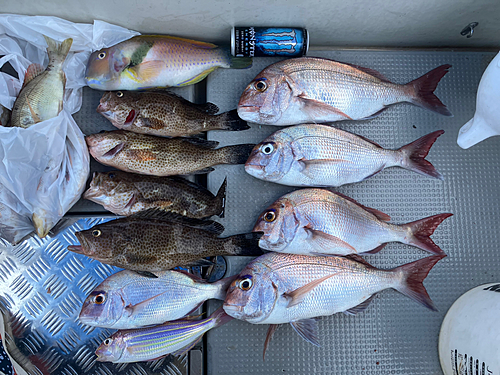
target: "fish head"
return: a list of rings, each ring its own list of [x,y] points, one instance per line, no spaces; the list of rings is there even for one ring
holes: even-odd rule
[[[125,309],[125,302],[119,291],[107,290],[98,288],[89,295],[84,302],[78,319],[83,323],[90,326],[105,327],[112,327],[121,317]]]
[[[253,232],[262,232],[263,234],[259,240],[259,245],[262,249],[279,252],[284,250],[295,237],[300,223],[295,212],[295,207],[292,201],[283,196],[266,209],[259,217],[253,229]]]
[[[260,73],[246,88],[240,98],[238,105],[238,113],[239,117],[246,121],[264,124],[274,124],[278,122],[288,107],[293,98],[293,85],[288,77],[280,70],[272,66]]]
[[[279,181],[290,171],[294,159],[294,155],[291,148],[291,143],[273,135],[254,147],[245,165],[245,171],[249,174],[257,178],[270,181]]]
[[[105,263],[110,261],[114,258],[114,254],[113,250],[114,246],[114,231],[110,230],[106,225],[100,224],[102,225],[97,225],[87,230],[74,233],[81,245],[74,245],[68,246],[68,250],[96,259]]]
[[[118,362],[121,358],[126,348],[126,344],[122,335],[120,331],[119,331],[110,337],[106,338],[97,349],[95,353],[97,356],[97,361],[102,362]]]
[[[103,90],[115,90],[119,89],[120,79],[121,74],[130,64],[129,50],[118,44],[114,46],[96,51],[91,54],[88,61],[85,74],[86,82],[91,88]]]
[[[94,173],[89,189],[84,193],[83,198],[87,199],[102,205],[112,212],[121,211],[127,207],[129,207],[134,197],[133,185],[127,181],[125,173],[120,171],[111,171],[109,172]]]
[[[120,129],[129,129],[135,120],[139,111],[137,107],[137,96],[135,93],[124,91],[118,91],[114,92],[106,92],[101,99],[96,111],[109,120],[114,126]]]
[[[224,312],[234,318],[257,324],[263,321],[271,314],[278,299],[278,289],[271,279],[272,271],[269,267],[262,263],[257,259],[251,262],[236,278],[231,284],[227,291],[223,306]]]
[[[100,160],[111,160],[126,146],[127,142],[127,136],[125,131],[119,131],[102,132],[86,136],[85,139],[90,153],[95,159]]]

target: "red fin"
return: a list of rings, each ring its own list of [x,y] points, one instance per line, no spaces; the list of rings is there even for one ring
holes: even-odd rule
[[[445,254],[443,250],[433,242],[430,237],[438,226],[447,218],[454,215],[450,213],[444,213],[422,219],[406,224],[401,225],[404,227],[409,227],[411,230],[413,235],[406,243],[417,247],[421,249],[437,255],[441,255]]]
[[[387,244],[388,243],[385,243],[380,245],[374,249],[370,251],[365,252],[362,254],[375,254],[381,251]]]
[[[444,130],[439,130],[424,136],[409,144],[404,146],[399,149],[404,155],[402,166],[407,169],[423,175],[432,177],[443,180],[443,176],[439,173],[431,163],[424,159],[428,154],[431,147],[440,135],[444,134]]]
[[[31,80],[45,71],[44,67],[39,64],[31,64],[27,69],[22,87],[24,88]]]
[[[304,96],[300,95],[298,97],[303,101],[305,106],[308,107],[308,111],[314,111],[319,112],[323,114],[335,114],[340,116],[347,120],[352,120],[352,118],[343,112],[336,108],[332,106],[314,99],[310,99]]]
[[[285,298],[289,299],[289,302],[286,308],[290,308],[301,303],[307,294],[313,289],[324,281],[336,275],[338,273],[332,273],[334,274],[327,275],[321,278],[315,280],[303,286],[298,288],[291,292],[283,294]]]
[[[437,113],[447,116],[453,116],[447,108],[434,93],[440,80],[446,75],[451,67],[449,64],[445,64],[438,67],[418,78],[408,83],[406,86],[412,88],[414,92],[414,96],[411,101],[412,103]]]
[[[265,362],[265,355],[269,344],[273,337],[276,330],[276,329],[280,327],[280,325],[276,324],[271,324],[268,329],[264,345],[263,355],[263,359]]]
[[[395,272],[401,272],[403,275],[403,281],[395,289],[428,308],[434,311],[438,311],[430,298],[423,284],[423,282],[429,272],[437,262],[447,255],[438,255],[425,258],[399,267],[393,270]]]
[[[376,209],[365,206],[361,204],[354,199],[336,191],[329,190],[332,192],[337,195],[355,204],[369,212],[376,216],[379,220],[385,221],[389,221],[391,218],[390,216]]]

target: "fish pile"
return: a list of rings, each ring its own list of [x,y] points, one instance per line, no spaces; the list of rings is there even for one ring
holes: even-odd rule
[[[217,115],[218,109],[213,103],[193,104],[171,93],[123,91],[188,85],[198,82],[218,67],[244,67],[248,60],[228,57],[225,51],[211,44],[164,36],[139,36],[92,54],[87,65],[86,80],[92,88],[111,91],[104,94],[97,110],[120,130],[89,135],[86,140],[91,155],[99,162],[120,170],[95,174],[84,197],[123,217],[76,233],[79,244],[70,246],[69,250],[124,269],[106,279],[87,296],[78,318],[83,324],[119,330],[103,341],[96,351],[97,360],[121,363],[155,360],[169,354],[182,354],[192,348],[206,332],[235,318],[254,324],[270,324],[264,347],[264,354],[277,327],[288,322],[302,338],[315,345],[320,345],[316,318],[342,312],[353,315],[364,311],[378,292],[393,288],[431,310],[437,310],[422,283],[429,272],[446,254],[430,237],[441,223],[453,214],[442,213],[403,224],[390,223],[390,216],[329,188],[363,181],[391,167],[399,167],[443,181],[442,176],[426,158],[432,146],[445,131],[434,131],[396,150],[387,149],[361,136],[323,124],[343,120],[366,120],[379,115],[391,104],[408,102],[446,116],[452,114],[433,92],[451,66],[443,65],[404,85],[393,83],[375,70],[326,59],[306,57],[281,61],[266,68],[251,81],[240,97],[238,109]],[[245,171],[256,178],[290,186],[307,187],[282,196],[261,213],[251,233],[222,237],[224,226],[207,218],[224,215],[226,180],[215,195],[204,188],[177,176],[210,172],[217,164],[245,164]],[[246,130],[246,121],[278,126],[295,125],[276,132],[257,145],[246,144],[216,148],[219,143],[191,136],[213,130]],[[259,255],[236,276],[209,283],[176,267],[212,265],[208,258],[220,255]],[[430,252],[431,256],[388,270],[375,268],[360,256],[379,252],[389,242],[399,242]],[[190,316],[208,299],[224,300],[223,306],[205,320]]]

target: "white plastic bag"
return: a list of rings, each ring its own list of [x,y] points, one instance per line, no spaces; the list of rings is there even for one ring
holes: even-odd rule
[[[0,55],[6,55],[0,59],[0,68],[8,61],[18,74],[19,79],[0,72],[0,105],[11,110],[21,88],[27,68],[30,64],[35,63],[46,66],[48,62],[44,34],[60,42],[68,38],[73,38],[73,43],[64,65],[66,76],[66,87],[63,111],[55,118],[38,123],[26,129],[0,127],[0,225],[0,235],[12,242],[17,242],[20,236],[26,232],[26,223],[34,218],[39,236],[44,237],[50,230],[81,196],[89,173],[89,157],[83,134],[71,115],[81,108],[81,89],[85,84],[84,76],[87,60],[93,50],[111,46],[139,33],[95,20],[94,25],[73,23],[56,17],[7,15],[0,15]]]

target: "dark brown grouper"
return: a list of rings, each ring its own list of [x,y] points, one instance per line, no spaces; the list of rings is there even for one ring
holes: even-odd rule
[[[156,176],[185,175],[195,173],[206,173],[212,171],[214,166],[220,164],[244,164],[248,158],[254,146],[253,144],[245,144],[223,147],[216,149],[218,142],[195,138],[164,138],[148,135],[138,134],[128,131],[118,130],[89,135],[85,138],[92,156],[98,161],[103,164],[115,167],[123,171]]]
[[[169,92],[140,92],[118,91],[105,93],[100,101],[97,112],[104,116],[117,128],[143,134],[171,137],[177,137],[188,136],[214,130],[229,130],[236,131],[250,129],[246,122],[240,118],[235,110],[216,115],[219,109],[214,103],[194,104],[181,97]]]
[[[78,253],[83,254],[107,264],[136,271],[149,273],[157,271],[168,270],[178,266],[199,265],[210,264],[202,258],[223,255],[245,255],[254,256],[264,253],[258,247],[258,239],[261,234],[244,234],[221,238],[217,237],[223,232],[224,228],[220,223],[186,218],[171,214],[162,214],[152,210],[142,213],[97,225],[87,230],[75,233],[81,245],[77,246],[69,246],[68,250]]]
[[[118,171],[111,171],[102,173],[94,173],[89,189],[84,193],[83,197],[101,205],[106,209],[120,216],[129,216],[141,211],[156,209],[175,213],[187,217],[199,219],[216,215],[223,217],[227,182],[225,179],[216,196],[203,187],[180,177],[164,177],[146,176]]]

